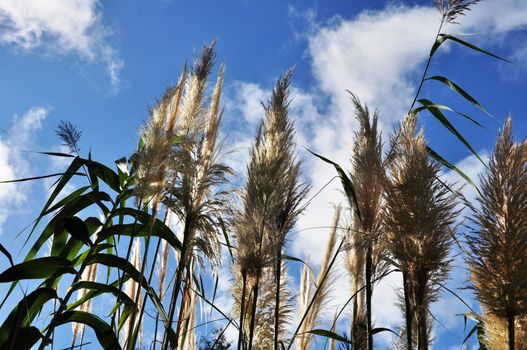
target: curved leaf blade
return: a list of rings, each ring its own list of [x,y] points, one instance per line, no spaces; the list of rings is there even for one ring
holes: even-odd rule
[[[474,98],[458,85],[453,82],[449,79],[443,76],[439,76],[437,75],[424,79],[427,80],[435,80],[441,82],[449,87],[454,91],[473,104],[486,114],[492,117],[492,115]]]
[[[430,52],[430,56],[433,56],[439,47],[447,40],[451,40],[467,47],[473,50],[506,62],[512,64],[512,62],[506,59],[492,53],[483,49],[482,49],[475,45],[449,34],[439,34],[439,35]]]
[[[350,206],[354,207],[359,218],[361,220],[361,215],[356,194],[355,188],[352,182],[343,169],[336,163],[322,156],[315,153],[308,149],[307,149],[310,153],[322,160],[334,166],[341,180],[342,185],[349,202]]]
[[[70,260],[58,257],[44,257],[21,263],[8,268],[0,274],[0,283],[10,282],[28,279],[40,279],[52,277],[53,275],[66,273],[75,274],[76,272],[73,268]]]
[[[321,336],[332,339],[349,344],[353,343],[348,339],[334,332],[328,330],[320,329],[314,329],[307,332],[308,333],[309,333]]]
[[[62,220],[61,222],[67,232],[73,237],[81,241],[87,245],[91,247],[93,244],[90,239],[90,234],[87,226],[83,220],[75,216],[69,217]]]
[[[447,106],[439,104],[435,104],[431,101],[427,99],[420,99],[416,101],[418,102],[423,106],[415,108],[414,111],[419,112],[432,108],[444,110],[455,113],[465,118],[480,127],[484,129],[485,129],[485,127],[474,119],[467,115],[458,111],[454,110]]]
[[[466,139],[462,136],[441,111],[440,109],[432,107],[428,107],[427,109],[440,123],[456,137],[459,141],[465,145],[470,152],[474,154],[481,163],[484,164],[483,160],[481,158]],[[429,101],[431,106],[432,105],[431,101],[425,100],[425,106]]]
[[[100,318],[90,313],[81,311],[67,311],[55,317],[55,325],[60,325],[73,322],[77,323],[81,323],[93,329],[100,344],[104,349],[111,350],[121,350],[118,340],[110,325]]]
[[[45,303],[53,299],[57,299],[56,291],[51,288],[39,288],[26,296],[16,304],[15,308],[9,314],[0,328],[0,345],[2,348],[6,344],[12,343],[18,336],[18,329],[29,325],[40,311]]]

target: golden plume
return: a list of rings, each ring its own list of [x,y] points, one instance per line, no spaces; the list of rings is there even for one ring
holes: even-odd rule
[[[472,222],[475,226],[467,241],[472,252],[468,259],[471,278],[477,298],[488,313],[508,321],[509,347],[514,348],[515,318],[527,315],[527,248],[527,169],[527,141],[515,144],[512,133],[512,119],[508,117],[498,138],[486,172],[481,178],[481,191],[478,199],[480,209],[473,208],[473,217]]]

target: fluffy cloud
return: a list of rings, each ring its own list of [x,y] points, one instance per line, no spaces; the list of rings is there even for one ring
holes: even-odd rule
[[[107,39],[111,32],[109,28],[102,23],[101,3],[97,0],[48,0],[44,2],[37,0],[0,0],[0,42],[26,52],[42,49],[46,55],[62,55],[74,54],[91,63],[99,62],[104,64],[111,81],[113,87],[117,88],[120,82],[119,73],[123,65],[123,61],[119,56],[118,52],[107,43]]]
[[[30,169],[30,164],[26,155],[22,155],[23,147],[27,147],[32,144],[33,134],[42,127],[42,123],[50,111],[42,107],[34,107],[20,117],[15,115],[11,128],[8,131],[6,137],[0,137],[0,181],[10,180],[27,176]],[[21,184],[10,183],[6,184],[0,184],[0,234],[2,231],[2,225],[8,217],[13,211],[17,210],[26,199],[27,191],[27,187]]]

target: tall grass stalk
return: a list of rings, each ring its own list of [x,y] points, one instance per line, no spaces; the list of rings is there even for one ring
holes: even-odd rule
[[[382,159],[382,141],[377,129],[377,123],[378,117],[376,113],[371,117],[368,108],[362,104],[353,94],[352,99],[356,112],[356,117],[359,122],[360,130],[355,134],[352,161],[352,167],[351,178],[355,186],[358,209],[360,213],[352,216],[353,238],[351,249],[354,254],[354,262],[349,266],[354,276],[355,291],[363,278],[366,287],[365,293],[366,349],[373,350],[372,317],[372,307],[373,279],[387,266],[382,259],[384,255],[382,236],[382,217],[381,212],[385,179],[384,167]],[[359,320],[363,318],[362,311],[361,298],[357,298],[355,305],[358,309],[354,311],[354,325],[352,330],[355,334],[356,349],[364,348],[359,345],[362,337],[358,336],[362,328]]]
[[[283,291],[283,261],[282,254],[288,233],[294,225],[301,211],[300,203],[307,193],[307,187],[300,182],[300,162],[296,160],[294,148],[294,126],[288,115],[291,70],[285,76],[279,79],[272,93],[271,99],[264,106],[266,117],[259,130],[251,152],[251,159],[247,172],[247,182],[242,195],[243,208],[238,212],[235,227],[237,247],[237,275],[250,283],[249,294],[252,301],[248,340],[248,350],[252,349],[254,339],[261,283],[264,270],[270,269],[274,277],[274,307],[272,347],[277,350],[284,324],[284,311],[286,307]],[[244,323],[244,308],[240,308],[240,324]],[[242,290],[242,297],[239,304],[245,306],[245,294]],[[248,288],[249,283],[242,283]],[[238,337],[243,340],[243,333]],[[240,332],[244,332],[242,326]]]
[[[392,150],[394,157],[388,165],[389,181],[386,186],[386,201],[384,216],[388,245],[394,258],[401,267],[404,281],[406,329],[408,336],[408,348],[412,349],[413,337],[412,329],[415,325],[418,350],[427,350],[430,342],[429,332],[431,324],[428,310],[431,303],[437,300],[439,285],[446,280],[450,267],[450,251],[455,230],[456,206],[455,198],[438,178],[440,171],[440,165],[429,158],[423,132],[416,133],[417,116],[411,113],[405,119],[397,135],[392,138]]]
[[[512,131],[512,119],[508,117],[498,138],[487,169],[481,180],[482,192],[478,197],[479,209],[473,208],[473,217],[472,222],[475,226],[471,235],[468,236],[468,243],[471,250],[468,262],[476,296],[488,313],[507,321],[509,349],[515,349],[515,319],[527,315],[527,281],[524,277],[527,272],[527,194],[525,190],[527,186],[527,141],[514,143]]]

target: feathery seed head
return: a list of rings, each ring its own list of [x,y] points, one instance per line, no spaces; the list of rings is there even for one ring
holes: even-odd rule
[[[527,281],[524,277],[527,273],[527,191],[527,164],[526,160],[527,142],[514,143],[512,132],[512,120],[509,116],[497,141],[486,172],[481,178],[481,194],[478,199],[481,209],[475,209],[471,220],[475,227],[468,240],[472,253],[468,259],[474,289],[477,297],[488,312],[499,317],[506,317],[527,314]]]
[[[474,6],[482,0],[434,0],[435,5],[443,17],[446,23],[459,24],[456,22],[456,18],[461,15],[465,15],[465,11],[470,11],[472,6]]]
[[[426,333],[430,325],[427,312],[429,304],[438,298],[437,286],[447,278],[450,267],[450,250],[455,229],[454,223],[457,214],[455,198],[438,178],[440,173],[440,165],[429,158],[423,131],[416,134],[417,114],[410,114],[404,121],[398,134],[392,138],[393,158],[388,165],[389,180],[385,187],[386,196],[385,200],[384,223],[387,233],[387,243],[395,260],[400,263],[408,285],[408,294],[412,308],[413,319],[418,320],[422,331]]]
[[[79,131],[74,125],[69,122],[64,122],[66,121],[61,120],[55,131],[56,135],[63,141],[63,145],[67,147],[71,154],[77,154],[79,150],[78,143],[82,135],[82,131]]]

